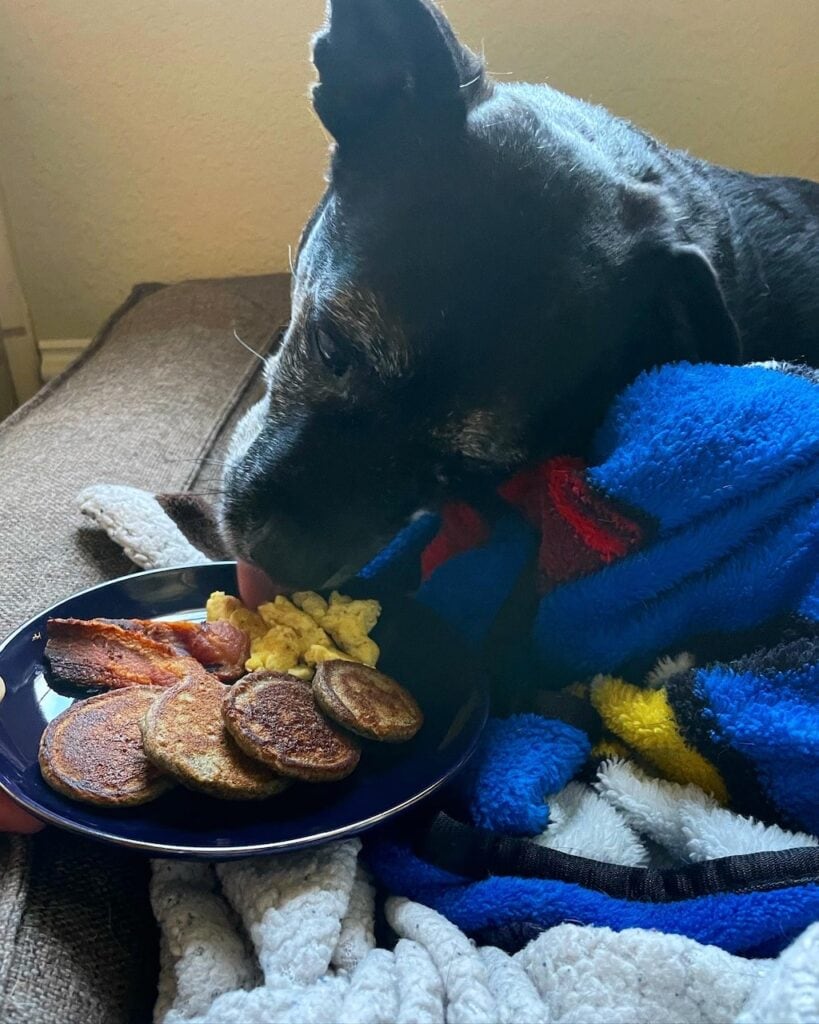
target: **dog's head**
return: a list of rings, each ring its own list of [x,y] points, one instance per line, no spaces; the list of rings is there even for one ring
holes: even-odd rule
[[[476,56],[458,42],[439,10],[426,0],[331,0],[327,24],[313,43],[319,81],[313,92],[314,109],[336,140],[326,192],[302,234],[294,269],[292,321],[266,368],[267,393],[238,427],[226,464],[223,525],[237,553],[291,586],[318,586],[339,580],[363,564],[416,510],[539,455],[580,448],[615,391],[646,366],[672,358],[729,357],[736,335],[710,264],[694,246],[681,244],[650,141],[598,110],[543,87],[493,84]],[[602,135],[622,134],[613,151]]]

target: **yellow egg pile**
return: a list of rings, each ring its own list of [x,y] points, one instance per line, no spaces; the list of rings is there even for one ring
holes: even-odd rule
[[[272,602],[261,604],[256,612],[249,609],[236,597],[217,591],[210,595],[206,607],[208,621],[227,621],[247,634],[250,640],[250,655],[245,665],[247,670],[267,669],[289,673],[303,679],[311,679],[317,663],[337,659],[356,661],[371,666],[376,665],[380,652],[378,646],[369,636],[379,618],[381,607],[378,601],[354,599],[336,592],[331,593],[329,602],[313,591],[295,592],[290,599],[279,594]]]

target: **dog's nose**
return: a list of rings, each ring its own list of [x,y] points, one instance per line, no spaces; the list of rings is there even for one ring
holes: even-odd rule
[[[320,588],[331,577],[338,573],[339,567],[338,555],[334,544],[328,543],[323,531],[318,531],[288,517],[269,517],[263,528],[255,530],[247,553],[251,568],[256,569],[255,582],[250,583],[251,593],[255,594],[256,581],[262,591],[270,590],[271,584],[279,593],[291,590]],[[264,576],[275,583],[264,583]]]

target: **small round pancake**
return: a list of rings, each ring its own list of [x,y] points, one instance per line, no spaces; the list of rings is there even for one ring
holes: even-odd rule
[[[220,798],[241,800],[262,799],[279,793],[287,786],[288,782],[242,752],[227,732],[222,715],[222,702],[230,688],[215,679],[194,678],[165,689],[149,708],[143,723],[144,750],[151,761],[186,786]]]
[[[280,774],[305,781],[332,781],[344,778],[354,770],[359,761],[360,751],[357,742],[328,723],[317,707],[309,684],[284,673],[261,670],[247,676],[233,686],[223,702],[222,711],[227,728],[237,743],[248,755],[261,761]]]
[[[346,728],[366,738],[386,742],[401,742],[411,739],[418,731],[423,723],[423,714],[413,697],[396,681],[369,666],[344,660],[332,660],[318,664],[312,685],[313,693],[318,704],[325,713]]]
[[[104,807],[123,807],[143,804],[158,796],[172,785],[172,781],[148,760],[143,749],[141,723],[153,702],[163,692],[159,687],[131,686],[76,702],[49,723],[42,735],[39,752],[39,762],[44,779],[52,788],[71,799]]]

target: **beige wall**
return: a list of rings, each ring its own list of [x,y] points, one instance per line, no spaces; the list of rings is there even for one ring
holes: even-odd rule
[[[321,189],[326,140],[309,109],[307,39],[322,17],[323,0],[0,0],[0,170],[23,287],[41,338],[89,335],[135,281],[282,270],[287,267],[287,248]],[[752,170],[819,177],[819,134],[817,130],[819,7],[817,0],[449,0],[445,8],[467,42],[485,50],[491,71],[549,83],[612,108],[672,143],[711,159]]]

